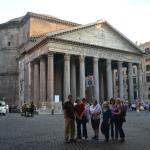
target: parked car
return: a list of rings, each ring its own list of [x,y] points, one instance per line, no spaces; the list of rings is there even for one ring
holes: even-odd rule
[[[0,101],[0,114],[6,115],[7,110],[6,109],[6,105],[4,101]]]

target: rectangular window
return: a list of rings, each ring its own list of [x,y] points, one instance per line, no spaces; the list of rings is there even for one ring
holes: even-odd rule
[[[133,84],[136,84],[136,78],[133,78]]]
[[[133,68],[133,74],[135,74],[135,68]]]
[[[150,82],[150,76],[146,76],[146,81],[149,82]]]
[[[150,53],[150,52],[149,48],[145,48],[145,53],[148,54]]]
[[[150,65],[146,65],[146,71],[150,71]]]

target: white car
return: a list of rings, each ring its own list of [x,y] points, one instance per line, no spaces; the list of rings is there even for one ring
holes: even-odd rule
[[[0,101],[0,114],[6,115],[6,105],[4,101]]]

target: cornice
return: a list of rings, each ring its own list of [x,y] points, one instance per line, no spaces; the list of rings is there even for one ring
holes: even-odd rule
[[[143,54],[139,54],[132,52],[127,51],[127,52],[120,49],[116,49],[114,48],[101,46],[87,43],[83,43],[81,42],[68,40],[64,39],[61,39],[53,37],[48,39],[51,40],[49,39],[54,40],[68,43],[72,44],[76,44],[77,45],[90,47],[95,48],[102,48],[116,51],[123,53],[127,53],[136,55],[140,56]]]
[[[22,25],[26,23],[30,17],[35,18],[42,20],[51,21],[49,22],[54,22],[58,23],[65,24],[73,26],[75,26],[79,25],[79,24],[71,22],[64,20],[54,17],[40,14],[32,13],[33,12],[28,12],[23,18],[20,23],[20,25]]]
[[[64,20],[51,16],[39,14],[34,13],[30,12],[28,12],[22,19],[17,21],[13,21],[11,20],[5,23],[1,24],[0,25],[0,29],[11,28],[16,28],[14,27],[18,28],[19,26],[23,26],[29,19],[30,17],[35,18],[42,20],[51,21],[49,22],[54,22],[62,24],[64,24],[72,26],[78,26],[79,24],[72,22]]]

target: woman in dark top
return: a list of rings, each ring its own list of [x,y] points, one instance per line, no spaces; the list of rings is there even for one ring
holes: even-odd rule
[[[116,132],[117,128],[115,122],[115,118],[113,114],[111,117],[110,125],[111,129],[111,137],[113,141],[114,139],[114,128],[115,130],[115,136],[116,134],[117,130]],[[116,99],[112,98],[111,97],[109,107],[111,111],[112,115],[113,113],[114,112],[115,112],[117,108],[115,104],[115,100]],[[117,138],[116,135],[115,138]]]
[[[105,141],[108,142],[109,140],[109,128],[111,117],[111,110],[110,110],[107,102],[106,101],[103,103],[102,112],[103,116],[103,120],[101,126],[101,130],[105,137]]]
[[[121,140],[120,138],[120,142],[124,142],[125,140],[125,135],[122,127],[123,125],[124,120],[123,111],[123,106],[121,105],[121,101],[122,100],[118,99],[116,101],[116,107],[117,107],[116,111],[113,112],[113,113],[115,120],[116,130],[117,128],[116,132],[116,136],[115,134],[116,141],[118,138],[118,132],[119,132]]]

